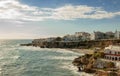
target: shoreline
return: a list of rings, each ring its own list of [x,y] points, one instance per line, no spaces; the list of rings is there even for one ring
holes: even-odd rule
[[[94,50],[90,49],[84,49],[72,48],[40,48],[43,49],[51,49],[55,50],[53,49],[58,50],[70,51],[82,54],[93,54],[94,52]],[[32,47],[34,47],[33,45]]]
[[[78,55],[82,54],[83,57],[85,54],[93,54],[94,52],[94,50],[90,49],[76,49],[70,48],[72,49],[68,48],[39,48],[42,49],[50,49],[54,51],[55,50],[60,51],[64,51],[62,52],[67,51],[69,51],[74,52],[80,54]],[[73,66],[77,68],[78,68],[78,71],[77,69],[72,71],[76,71],[76,73],[77,73],[81,76],[96,76],[98,72],[98,74],[99,76],[101,72],[102,73],[105,75],[109,72],[106,71],[102,72],[98,70],[94,73],[88,73],[85,71],[79,71],[79,68],[80,67],[78,67],[74,65]],[[76,59],[75,57],[72,61],[74,61]],[[80,60],[79,55],[77,58],[79,58]],[[89,57],[88,59],[90,59]],[[91,61],[92,61],[92,60],[91,59]],[[89,70],[89,69],[88,68],[88,70]],[[108,75],[107,74],[107,76],[108,76]]]
[[[67,49],[67,50],[79,53],[86,54],[93,54],[94,51],[90,49]]]
[[[88,49],[80,49],[74,48],[76,49],[70,48],[41,48],[44,49],[55,49],[59,50],[60,49],[61,50],[70,51],[82,54],[93,54],[94,52],[94,50]]]

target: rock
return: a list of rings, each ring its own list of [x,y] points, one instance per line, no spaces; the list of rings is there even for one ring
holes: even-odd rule
[[[118,76],[117,73],[113,72],[111,72],[107,74],[109,75],[107,76]]]
[[[96,71],[92,69],[85,69],[84,71],[87,73],[95,73]]]
[[[29,44],[20,44],[20,46],[33,46],[33,44],[31,43],[27,43]]]

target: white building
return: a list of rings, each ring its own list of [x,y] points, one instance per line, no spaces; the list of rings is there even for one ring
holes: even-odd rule
[[[66,41],[79,41],[79,37],[78,37],[74,35],[67,35],[63,37],[63,40]]]
[[[104,51],[105,55],[105,59],[107,59],[115,61],[120,61],[120,45],[116,45],[116,46],[111,45],[108,47],[106,47]]]
[[[75,32],[75,36],[79,37],[80,38],[82,39],[80,40],[90,40],[90,34],[86,32]]]
[[[106,38],[109,39],[114,39],[115,37],[115,33],[114,33],[111,31],[104,33],[106,34]]]
[[[118,39],[120,39],[120,31],[118,31],[116,30],[115,34],[115,38]]]
[[[69,34],[63,37],[63,40],[66,41],[81,41],[90,40],[90,34],[86,32],[75,32],[75,34],[71,35],[69,35]]]
[[[91,34],[90,38],[91,36],[91,40],[94,40],[105,39],[105,34],[102,32],[97,31],[96,33],[95,31]]]

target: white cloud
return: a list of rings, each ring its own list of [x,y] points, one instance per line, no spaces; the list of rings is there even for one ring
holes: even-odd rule
[[[21,3],[17,0],[0,0],[0,19],[10,19],[11,21],[11,19],[16,21],[17,20],[29,20],[27,21],[32,20],[34,19],[34,16],[32,19],[32,13],[37,11],[37,7],[32,7],[34,6],[31,7],[27,5]]]
[[[88,19],[86,18],[93,19],[97,19],[112,18],[120,15],[120,14],[119,10],[118,12],[108,12],[103,9],[104,8],[98,7],[93,7],[85,5],[77,5],[79,6],[68,5],[56,8],[42,8],[35,6],[37,7],[33,6],[30,6],[26,4],[20,3],[20,1],[18,0],[0,0],[0,19],[4,19],[12,21],[40,21],[48,19],[66,20],[83,19],[81,18]]]
[[[24,25],[16,25],[16,27],[24,27]]]
[[[110,18],[114,17],[118,15],[120,15],[120,12],[108,12],[103,9],[99,7],[92,7],[84,5],[75,6],[69,5],[55,9],[55,12],[53,14],[53,18],[58,19],[71,20],[71,19],[84,18],[97,19]]]

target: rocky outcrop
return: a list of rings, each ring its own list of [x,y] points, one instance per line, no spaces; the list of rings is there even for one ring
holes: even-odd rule
[[[20,44],[20,46],[33,46],[33,44],[31,43],[27,43],[29,44]]]
[[[120,76],[120,74],[116,72],[111,72],[101,71],[97,71],[94,76]]]
[[[72,63],[73,63],[73,65],[77,67],[79,71],[83,71],[87,73],[96,73],[99,71],[97,70],[102,70],[102,69],[107,71],[111,71],[111,69],[115,69],[115,64],[113,62],[107,61],[106,61],[101,58],[103,58],[102,54],[103,56],[103,53],[99,52],[96,53],[96,52],[92,54],[86,54],[77,58],[74,59]]]
[[[73,48],[86,49],[90,48],[99,47],[102,49],[107,46],[111,45],[112,44],[120,44],[120,39],[116,40],[104,40],[90,41],[81,41],[77,42],[73,41],[66,42],[62,41],[53,41],[49,42],[45,41],[41,41],[37,40],[39,41],[33,40],[32,43],[28,44],[26,44],[26,46],[30,46],[28,45],[40,47],[45,48],[43,47],[48,48]]]
[[[90,54],[85,54],[85,55],[74,59],[74,61],[72,62],[74,66],[77,66],[79,71],[84,71],[88,73],[94,73],[95,71],[95,70],[91,68],[93,68],[93,64],[95,60],[93,57],[91,60],[92,55]]]

